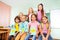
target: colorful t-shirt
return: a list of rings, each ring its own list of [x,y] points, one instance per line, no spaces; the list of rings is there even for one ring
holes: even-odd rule
[[[17,23],[15,23],[15,27],[17,32],[19,32],[19,24]]]
[[[28,32],[28,22],[26,21],[24,22],[20,22],[19,26],[20,28],[20,32],[24,33],[22,32]]]
[[[28,25],[30,26],[30,31],[31,35],[36,35],[37,30],[38,32],[38,27],[39,23],[37,21],[33,22],[31,20],[31,23],[30,21]]]

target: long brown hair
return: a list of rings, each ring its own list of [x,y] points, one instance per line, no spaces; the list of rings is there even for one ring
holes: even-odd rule
[[[38,5],[38,8],[41,4],[42,8],[41,12],[42,16],[44,16],[44,12],[43,5],[42,3]],[[39,9],[38,10],[39,12]]]

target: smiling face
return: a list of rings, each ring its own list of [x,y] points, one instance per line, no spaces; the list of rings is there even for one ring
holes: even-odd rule
[[[39,11],[41,11],[43,7],[41,6],[43,5],[39,5],[38,8]]]
[[[26,16],[22,16],[21,19],[22,23],[23,22],[26,20]]]
[[[48,21],[49,20],[45,17],[43,17],[42,20],[43,23],[47,23]]]
[[[33,13],[33,8],[29,8],[29,13]]]
[[[31,18],[32,21],[36,21],[36,16],[34,15],[32,15]]]
[[[15,21],[17,23],[19,23],[19,19],[17,17]]]

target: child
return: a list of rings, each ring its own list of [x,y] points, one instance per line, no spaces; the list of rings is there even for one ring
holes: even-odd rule
[[[41,29],[42,30],[41,33],[42,36],[39,37],[39,39],[44,40],[53,40],[51,36],[50,37],[50,32],[51,30],[49,25],[50,25],[48,21],[48,18],[45,16],[42,17]]]
[[[31,15],[34,14],[33,8],[29,8],[28,13],[28,17],[29,23],[31,20]]]
[[[37,15],[38,22],[41,22],[41,18],[45,15],[43,7],[43,4],[39,4],[38,6],[38,10]]]
[[[40,30],[40,25],[37,21],[36,19],[38,19],[35,17],[38,17],[34,14],[31,15],[31,20],[28,25],[29,27],[29,32],[26,38],[25,39],[25,40],[29,40],[30,37],[33,37],[32,40],[36,40],[36,37],[38,33],[38,27]]]
[[[24,40],[28,31],[28,22],[26,20],[26,16],[24,14],[21,18],[21,21],[19,25],[20,25],[20,31],[22,35],[20,40]]]
[[[15,27],[16,31],[14,32],[19,32],[19,25],[20,19],[17,15],[14,20],[15,22]]]
[[[11,33],[14,34],[9,36],[9,40],[15,39],[19,40],[20,38],[20,36],[17,38],[16,34],[19,32],[19,26],[20,18],[17,16],[14,18],[15,24],[13,27],[12,29],[11,27]],[[13,37],[14,37],[14,38],[13,39]]]

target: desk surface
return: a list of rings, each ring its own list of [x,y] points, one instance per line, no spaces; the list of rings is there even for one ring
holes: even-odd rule
[[[1,29],[11,29],[9,28],[0,28]]]
[[[7,31],[0,31],[0,34],[9,32]]]

